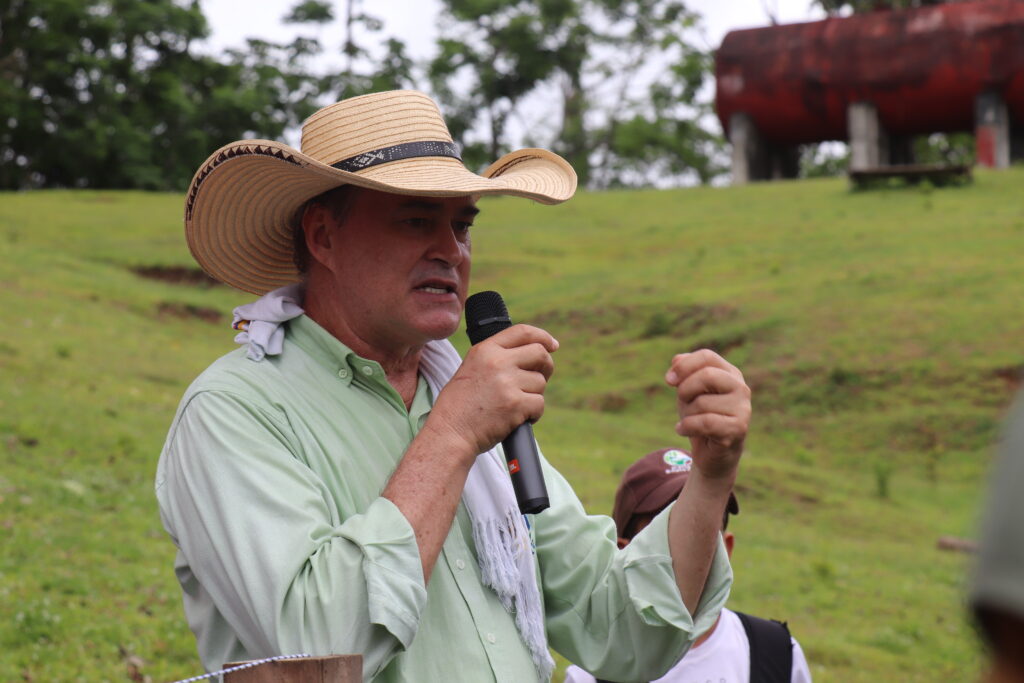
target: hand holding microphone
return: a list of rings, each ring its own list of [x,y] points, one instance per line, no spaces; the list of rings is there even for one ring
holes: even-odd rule
[[[544,410],[544,390],[554,367],[550,354],[558,348],[558,342],[546,331],[527,325],[512,325],[500,295],[493,292],[483,292],[469,298],[466,303],[467,332],[474,343],[457,372],[438,396],[432,415],[436,425],[455,431],[474,455],[485,451],[502,441],[520,509],[523,513],[537,513],[549,506],[530,423],[540,418]]]

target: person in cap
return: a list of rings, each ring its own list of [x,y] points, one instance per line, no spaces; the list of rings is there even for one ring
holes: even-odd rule
[[[157,469],[156,492],[163,524],[178,548],[175,570],[204,667],[216,671],[224,662],[295,653],[361,654],[366,681],[548,681],[554,665],[548,647],[605,676],[635,680],[660,675],[716,620],[732,578],[714,510],[724,505],[734,480],[750,415],[750,393],[740,371],[709,350],[675,356],[664,378],[677,394],[671,420],[696,445],[694,477],[672,512],[660,516],[624,550],[617,549],[611,520],[587,516],[568,483],[543,460],[551,507],[537,515],[520,516],[499,443],[516,425],[541,418],[557,340],[540,328],[517,324],[473,346],[463,360],[447,340],[457,329],[470,278],[471,230],[480,196],[513,195],[552,205],[572,197],[577,178],[565,160],[546,150],[526,149],[507,154],[478,175],[465,169],[435,102],[421,92],[395,91],[347,99],[316,112],[303,126],[301,150],[265,139],[234,142],[215,152],[198,170],[186,195],[186,240],[199,265],[214,278],[262,298],[234,310],[240,348],[213,363],[186,391],[171,426]],[[639,656],[623,659],[612,645],[626,642]]]
[[[1024,485],[1024,392],[1020,392],[1008,416],[992,474],[986,506],[982,521],[977,558],[970,581],[968,600],[971,615],[990,658],[990,668],[983,679],[989,683],[1024,683],[1024,498],[1020,495]]]
[[[723,608],[718,619],[711,628],[697,639],[693,646],[669,672],[657,679],[657,683],[689,683],[693,681],[714,681],[718,683],[810,683],[811,675],[801,648],[784,623],[763,619]],[[619,537],[618,544],[623,548],[663,510],[675,500],[686,484],[694,462],[687,452],[674,448],[664,448],[647,454],[635,462],[626,470],[616,493],[612,515]],[[720,517],[724,544],[731,558],[735,540],[733,533],[728,531],[729,516],[740,513],[735,493],[731,493]],[[566,673],[565,683],[595,683],[595,677],[577,666],[570,666]]]

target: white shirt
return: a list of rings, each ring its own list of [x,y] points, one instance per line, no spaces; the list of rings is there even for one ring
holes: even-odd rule
[[[707,641],[690,649],[681,661],[665,675],[652,683],[749,683],[750,663],[749,642],[739,616],[727,609],[723,609],[718,624]],[[811,677],[805,657],[800,646],[795,639],[791,639],[793,649],[791,683],[811,683]],[[567,668],[565,683],[594,683],[596,678],[574,665]]]

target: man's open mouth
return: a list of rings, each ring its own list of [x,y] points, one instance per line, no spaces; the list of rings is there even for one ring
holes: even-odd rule
[[[418,286],[414,289],[433,294],[447,294],[455,292],[455,286],[450,284],[441,282],[430,282]]]

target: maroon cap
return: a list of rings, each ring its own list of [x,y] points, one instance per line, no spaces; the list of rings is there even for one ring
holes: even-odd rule
[[[638,460],[626,470],[616,494],[612,515],[620,537],[625,537],[625,533],[633,517],[640,514],[659,512],[675,499],[686,483],[692,464],[692,459],[686,451],[674,448],[664,448],[647,454]],[[732,514],[738,514],[739,508],[735,494],[731,491],[726,510]]]

